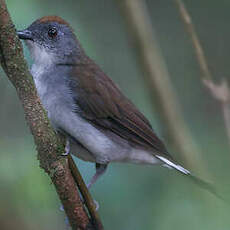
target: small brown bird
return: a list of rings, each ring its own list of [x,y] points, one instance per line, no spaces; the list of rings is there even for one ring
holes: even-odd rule
[[[29,49],[34,62],[32,66],[31,71],[40,99],[48,114],[49,119],[55,129],[65,134],[69,141],[70,153],[86,161],[96,162],[96,172],[89,184],[89,188],[105,170],[110,162],[125,162],[145,164],[158,164],[172,168],[185,175],[188,175],[202,186],[211,190],[208,184],[191,175],[191,173],[173,160],[162,141],[155,134],[149,122],[145,117],[126,96],[125,97],[117,86],[85,53],[73,31],[69,24],[61,18],[56,16],[48,16],[37,20],[31,24],[28,28],[22,31],[18,31],[19,38],[24,39]]]

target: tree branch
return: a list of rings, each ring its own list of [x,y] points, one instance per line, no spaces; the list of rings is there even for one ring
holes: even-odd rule
[[[177,6],[186,29],[191,38],[192,42],[196,55],[196,57],[202,73],[201,78],[201,79],[206,87],[210,90],[211,94],[215,99],[219,101],[221,108],[225,124],[227,134],[229,142],[230,142],[230,102],[229,98],[230,92],[229,88],[225,79],[220,83],[220,85],[214,83],[212,79],[213,79],[206,60],[203,49],[199,40],[197,34],[193,25],[192,20],[182,0],[175,0]]]
[[[4,0],[0,0],[0,60],[3,68],[9,79],[16,89],[18,95],[24,109],[26,120],[29,126],[37,148],[40,165],[50,177],[55,187],[71,225],[74,230],[104,229],[103,228],[99,219],[95,220],[93,225],[81,201],[73,176],[72,176],[67,157],[62,157],[61,155],[64,151],[63,139],[52,129],[46,114],[37,95],[33,80],[23,56],[21,43],[16,35],[16,31],[9,14]]]
[[[211,74],[209,70],[201,44],[197,35],[195,29],[193,25],[192,20],[182,1],[183,0],[175,0],[176,4],[181,15],[182,19],[191,38],[194,48],[198,62],[199,65],[203,75],[202,77],[206,79],[212,79]]]

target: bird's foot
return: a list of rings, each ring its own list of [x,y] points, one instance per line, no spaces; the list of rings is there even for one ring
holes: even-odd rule
[[[100,203],[95,200],[93,200],[94,202],[95,210],[98,211],[100,206],[99,204]]]
[[[99,202],[98,202],[95,200],[93,200],[96,212],[97,210],[98,212],[99,206],[100,208]],[[80,193],[80,198],[83,204],[86,206],[86,202]]]
[[[61,155],[64,156],[68,156],[70,153],[70,143],[68,139],[67,139],[65,147],[65,152]]]

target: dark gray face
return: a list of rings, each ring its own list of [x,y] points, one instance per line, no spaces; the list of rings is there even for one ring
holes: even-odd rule
[[[57,22],[45,22],[40,23],[36,21],[26,29],[22,31],[18,31],[18,35],[20,39],[24,39],[30,50],[31,55],[35,62],[40,62],[41,58],[46,59],[47,62],[49,60],[55,63],[66,63],[70,64],[75,61],[76,61],[77,57],[81,51],[81,48],[71,28],[65,24],[61,24]]]

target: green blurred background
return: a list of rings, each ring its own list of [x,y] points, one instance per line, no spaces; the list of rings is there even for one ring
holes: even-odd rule
[[[137,230],[144,229],[171,230],[189,229],[230,230],[229,205],[217,199],[205,191],[201,190],[187,179],[170,170],[158,167],[123,164],[112,164],[107,172],[91,190],[93,196],[100,204],[99,212],[106,229]],[[164,139],[162,132],[164,125],[160,123],[156,108],[150,104],[150,95],[142,79],[143,75],[134,50],[131,44],[123,18],[115,1],[111,0],[100,0],[96,1],[88,0],[7,0],[8,8],[15,24],[18,29],[23,29],[36,19],[45,15],[58,15],[69,21],[86,51],[119,86],[123,91],[139,108],[149,119],[159,136]],[[40,169],[33,140],[25,121],[23,111],[14,89],[1,71],[0,84],[0,229],[53,230],[65,229],[64,213],[59,210],[60,203],[48,176]],[[172,0],[148,0],[147,4],[154,28],[170,73],[172,82],[183,110],[183,114],[194,139],[200,148],[202,153],[201,157],[214,182],[228,202],[228,195],[230,191],[229,180],[229,170],[230,158],[229,145],[219,104],[212,98],[200,80],[201,73],[194,54],[190,39],[185,31],[176,7]],[[230,80],[230,47],[229,43],[230,33],[230,0],[206,0],[200,1],[186,0],[185,3],[192,17],[207,58],[211,71],[218,83],[224,76]],[[94,174],[94,165],[75,159],[86,181]],[[26,59],[31,63],[27,49],[25,49]],[[174,157],[180,160],[178,153],[173,152]],[[171,143],[166,143],[169,149]]]

